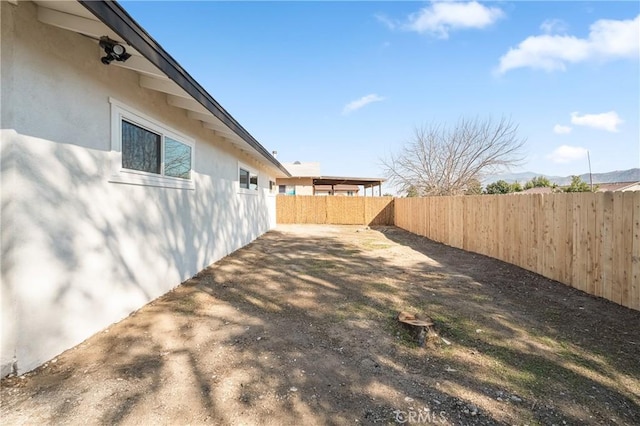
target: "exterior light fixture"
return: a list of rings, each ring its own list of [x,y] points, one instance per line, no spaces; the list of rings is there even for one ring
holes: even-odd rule
[[[127,53],[125,47],[117,42],[111,39],[106,36],[100,37],[99,46],[104,49],[106,55],[101,58],[101,62],[106,65],[108,65],[114,60],[122,62],[126,61],[131,55]]]

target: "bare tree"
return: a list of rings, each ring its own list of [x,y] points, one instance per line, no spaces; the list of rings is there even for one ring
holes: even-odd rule
[[[520,164],[523,159],[521,152],[526,140],[517,137],[518,126],[504,117],[496,122],[490,119],[469,119],[461,118],[451,129],[441,125],[416,128],[413,138],[402,146],[399,152],[381,160],[388,180],[401,192],[405,192],[411,188],[417,189],[419,195],[452,195],[463,194],[474,181],[480,181],[484,175],[498,172]]]

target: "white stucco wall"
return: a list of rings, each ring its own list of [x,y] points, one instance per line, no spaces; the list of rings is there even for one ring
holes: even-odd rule
[[[165,95],[139,87],[137,73],[114,66],[103,66],[96,41],[37,22],[35,4],[1,2],[1,163],[1,312],[2,328],[0,362],[3,377],[14,369],[19,373],[28,371],[120,319],[275,226],[275,196],[268,192],[269,180],[276,179],[249,156],[223,142],[180,109],[168,106]],[[196,190],[170,189],[108,182],[111,173],[110,96],[195,140],[193,174]],[[255,195],[241,194],[238,189],[238,160],[258,170],[260,190]]]
[[[289,185],[295,187],[295,195],[314,195],[313,190],[313,182],[312,178],[308,177],[295,177],[291,178],[278,178],[276,182],[279,185]]]

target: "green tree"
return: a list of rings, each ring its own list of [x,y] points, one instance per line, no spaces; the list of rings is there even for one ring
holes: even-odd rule
[[[523,191],[522,185],[517,181],[510,185],[510,192],[519,192]]]
[[[574,175],[570,177],[572,179],[571,183],[568,187],[563,190],[566,192],[591,192],[591,188],[589,184],[583,181],[579,176]]]
[[[506,194],[511,192],[511,185],[505,181],[503,180],[499,180],[495,182],[488,185],[487,186],[485,192],[488,194]]]
[[[538,176],[540,177],[535,177],[525,183],[524,189],[530,189],[536,187],[551,187],[553,186],[549,179],[543,176]]]

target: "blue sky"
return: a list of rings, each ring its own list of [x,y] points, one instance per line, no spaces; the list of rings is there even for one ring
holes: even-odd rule
[[[586,151],[590,151],[593,173],[640,167],[640,66],[639,51],[640,3],[634,2],[427,2],[224,2],[122,1],[127,11],[217,100],[268,150],[277,150],[281,162],[320,161],[322,175],[382,176],[381,159],[410,139],[415,127],[434,123],[451,124],[461,117],[509,117],[519,125],[519,135],[526,140],[526,164],[512,171],[532,171],[554,176],[587,173]]]

